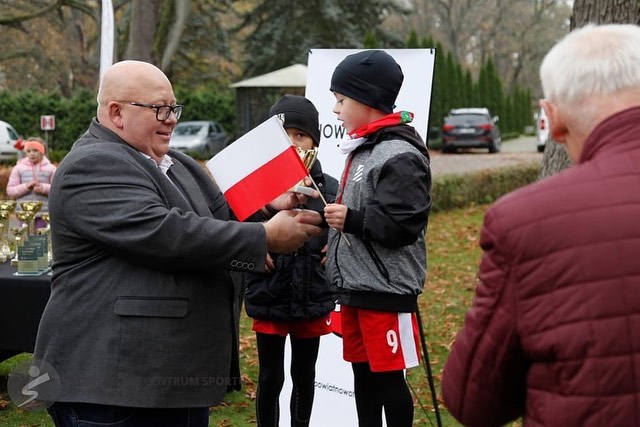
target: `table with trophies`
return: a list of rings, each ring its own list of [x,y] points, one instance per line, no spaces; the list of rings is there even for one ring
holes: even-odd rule
[[[33,351],[39,322],[50,293],[50,269],[52,257],[51,248],[48,212],[41,212],[42,201],[29,201],[18,203],[14,200],[0,200],[0,328],[0,361],[19,353]],[[40,218],[46,225],[36,230],[36,217]]]

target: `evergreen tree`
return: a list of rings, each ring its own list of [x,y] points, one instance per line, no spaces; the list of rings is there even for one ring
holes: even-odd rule
[[[448,104],[446,100],[448,96],[446,84],[446,54],[440,42],[436,43],[436,55],[435,59],[431,106],[429,124],[429,128],[437,128],[441,127],[444,118],[448,111]]]
[[[475,90],[471,74],[471,72],[467,69],[464,74],[463,87],[463,105],[472,106],[477,105],[476,97],[474,93]]]
[[[416,33],[415,29],[413,29],[410,34],[407,40],[406,45],[407,48],[418,48],[419,46],[417,33]]]
[[[362,48],[364,40],[371,41],[370,36],[364,37],[370,31],[375,33],[376,44],[386,48],[403,47],[405,41],[396,34],[385,32],[380,25],[385,15],[392,11],[402,13],[399,5],[393,0],[334,0],[295,2],[278,2],[261,0],[256,2],[255,7],[245,14],[237,31],[251,31],[244,43],[247,61],[244,68],[245,76],[254,76],[288,66],[294,63],[306,63],[309,49],[318,47],[329,48]]]
[[[488,73],[487,68],[486,62],[480,69],[478,80],[478,92],[477,90],[478,98],[478,107],[487,107],[488,109],[488,104],[490,96],[490,86]]]
[[[365,35],[363,43],[363,47],[367,49],[373,49],[378,48],[379,45],[375,31],[371,30],[365,34]]]

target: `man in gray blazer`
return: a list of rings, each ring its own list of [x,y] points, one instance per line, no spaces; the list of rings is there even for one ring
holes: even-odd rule
[[[123,61],[112,66],[104,75],[99,89],[97,117],[60,165],[50,191],[50,210],[54,257],[51,296],[41,320],[34,357],[57,372],[61,386],[56,396],[40,395],[41,399],[57,402],[48,409],[57,426],[83,426],[93,422],[105,426],[207,426],[208,407],[220,402],[229,384],[230,365],[236,361],[234,352],[233,287],[228,270],[257,272],[265,268],[267,251],[292,252],[312,235],[320,234],[320,214],[285,210],[297,203],[296,196],[285,194],[271,203],[271,210],[283,210],[265,222],[235,222],[219,189],[198,163],[169,147],[170,136],[182,111],[167,77],[154,65],[137,61]]]

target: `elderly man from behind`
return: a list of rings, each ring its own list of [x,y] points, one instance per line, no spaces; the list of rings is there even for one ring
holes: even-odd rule
[[[99,87],[97,117],[60,165],[52,185],[50,209],[54,256],[51,296],[41,320],[34,357],[54,368],[60,379],[60,393],[40,398],[57,401],[49,410],[57,426],[96,425],[126,427],[202,427],[208,424],[208,406],[219,403],[229,385],[230,364],[236,362],[234,353],[233,286],[227,270],[261,271],[265,266],[268,251],[289,252],[298,248],[312,235],[320,234],[318,213],[282,211],[266,222],[242,223],[233,220],[223,195],[200,165],[187,156],[169,149],[169,140],[182,110],[167,77],[154,65],[137,61],[123,61],[112,66],[105,74]],[[285,209],[300,202],[290,193],[272,201],[272,208]]]
[[[607,427],[640,425],[640,264],[636,257],[640,250],[640,27],[633,25],[590,25],[572,32],[551,49],[543,61],[540,72],[545,99],[540,102],[549,117],[552,138],[565,146],[575,165],[561,173],[507,195],[492,206],[486,214],[480,242],[483,252],[474,302],[445,365],[442,385],[444,401],[453,415],[466,426],[500,426],[523,415],[524,426]]]

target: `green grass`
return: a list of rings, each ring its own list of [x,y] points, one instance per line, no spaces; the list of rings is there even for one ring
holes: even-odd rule
[[[480,228],[486,205],[433,214],[430,219],[427,236],[428,246],[428,269],[427,284],[419,302],[423,325],[438,396],[443,426],[455,426],[459,425],[446,411],[440,397],[440,382],[442,368],[456,333],[461,326],[466,309],[471,305],[481,251],[478,245]],[[242,391],[228,394],[223,404],[212,409],[209,426],[215,427],[241,427],[255,425],[254,404],[257,376],[257,361],[255,339],[249,319],[244,315],[241,321],[241,363],[244,381]],[[408,380],[414,395],[415,405],[415,426],[436,426],[436,421],[424,367],[408,370]],[[10,403],[5,409],[0,411],[0,425],[9,427],[30,426],[54,426],[44,412],[28,413],[17,409]],[[22,355],[0,364],[0,400],[9,401],[7,394],[2,394],[7,375],[13,366],[29,356]]]

